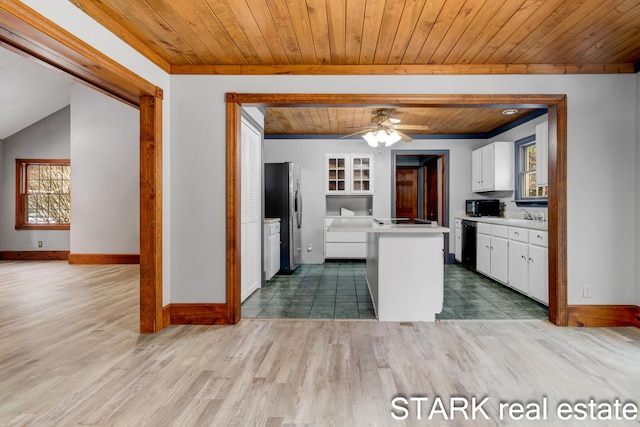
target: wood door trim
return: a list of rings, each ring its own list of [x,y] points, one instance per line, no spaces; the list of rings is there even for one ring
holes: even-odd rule
[[[140,218],[140,333],[154,333],[162,330],[162,126],[162,89],[152,84],[50,21],[18,0],[5,0],[0,3],[0,45],[19,54],[66,73],[78,81],[90,87],[140,110],[140,203],[141,207]]]
[[[549,276],[550,282],[549,320],[559,326],[568,326],[567,301],[567,249],[566,222],[567,192],[566,181],[567,155],[567,100],[564,94],[498,95],[469,95],[371,94],[293,94],[227,93],[225,99],[227,103],[252,106],[331,105],[373,105],[403,107],[422,107],[499,106],[519,108],[548,108],[549,122],[549,174],[550,192],[548,201],[549,219]],[[234,292],[239,293],[240,286],[239,255],[238,251],[240,236],[239,222],[234,219],[240,217],[238,199],[240,194],[237,182],[240,178],[240,169],[236,162],[231,163],[227,159],[227,246],[235,249],[227,251],[227,305],[237,305],[228,309],[240,313],[240,307]],[[227,104],[227,150],[231,149],[235,150],[240,136],[238,129],[240,115]]]

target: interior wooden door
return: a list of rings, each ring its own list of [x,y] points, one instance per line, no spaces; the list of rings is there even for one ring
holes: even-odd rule
[[[395,217],[400,218],[417,218],[418,214],[418,167],[396,167],[396,202]]]
[[[425,211],[425,219],[432,221],[439,221],[439,191],[440,183],[438,171],[438,158],[436,156],[425,165]]]

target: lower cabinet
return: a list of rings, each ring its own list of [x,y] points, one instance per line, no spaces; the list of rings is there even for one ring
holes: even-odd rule
[[[506,284],[508,281],[508,240],[503,238],[491,236],[491,277],[500,282]]]
[[[528,295],[529,291],[528,266],[528,259],[529,253],[528,248],[528,244],[515,241],[509,241],[508,282],[509,286],[523,293]]]
[[[495,280],[506,284],[508,281],[508,252],[507,227],[487,224],[479,223],[477,227],[476,270],[481,273],[494,279]]]
[[[460,263],[462,262],[462,224],[460,219],[455,219],[455,260]]]
[[[543,303],[548,305],[549,300],[548,287],[548,248],[534,245],[529,245],[529,264],[528,268],[529,290],[529,296]]]
[[[509,270],[508,275],[508,285],[513,288],[534,299],[548,306],[549,295],[548,294],[548,264],[547,231],[530,230],[510,227],[510,233],[508,266]]]
[[[324,253],[325,259],[366,259],[367,243],[367,232],[329,232],[328,228],[333,220],[332,218],[325,218],[325,223],[324,238],[325,242]]]

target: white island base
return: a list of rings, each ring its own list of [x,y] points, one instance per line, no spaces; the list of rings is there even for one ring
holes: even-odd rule
[[[366,277],[371,297],[378,320],[403,322],[416,321],[434,321],[436,315],[442,311],[444,294],[444,234],[449,232],[449,228],[415,224],[398,226],[377,224],[370,220],[341,220],[332,222],[329,231],[346,232],[363,231],[367,232],[367,244]]]
[[[380,321],[434,321],[436,315],[442,311],[443,305],[444,262],[443,257],[443,234],[414,234],[368,233],[367,262],[366,268],[368,285],[376,314]]]

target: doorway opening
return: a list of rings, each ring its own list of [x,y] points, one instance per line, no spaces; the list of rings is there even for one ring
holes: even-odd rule
[[[501,107],[518,108],[548,108],[549,136],[549,214],[548,218],[549,248],[549,321],[562,327],[568,325],[567,300],[566,184],[567,120],[567,100],[565,95],[415,95],[353,94],[248,94],[226,93],[226,115],[227,131],[226,144],[227,204],[226,215],[227,223],[226,306],[228,323],[237,323],[240,319],[240,273],[241,269],[240,252],[240,196],[241,192],[239,159],[240,147],[240,128],[241,106],[255,106],[259,107],[309,105],[361,106],[382,105],[392,107],[421,107],[448,108],[460,106],[479,108]]]
[[[9,6],[0,8],[0,46],[69,75],[73,79],[117,100],[136,108],[140,111],[140,302],[140,333],[157,333],[170,323],[169,312],[163,313],[162,280],[162,110],[163,90],[114,61],[76,37],[54,25],[36,12],[28,8],[16,9]]]

